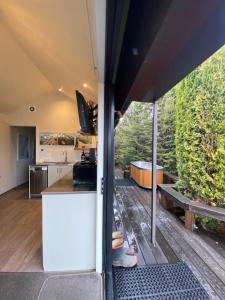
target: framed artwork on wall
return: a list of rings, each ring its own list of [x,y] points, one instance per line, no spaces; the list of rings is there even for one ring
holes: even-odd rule
[[[92,148],[92,136],[87,135],[83,135],[79,133],[76,133],[75,136],[75,149],[78,148],[78,149],[85,148]]]
[[[58,145],[70,146],[74,146],[74,134],[66,133],[59,133],[58,136]]]
[[[94,136],[88,135],[84,135],[78,132],[76,133],[67,133],[63,132],[61,133],[41,132],[40,135],[40,145],[45,146],[75,146],[75,149],[80,149],[85,148],[87,149],[92,148],[96,148],[96,137]]]
[[[45,132],[41,132],[40,135],[40,145],[58,145],[58,134],[56,133]]]

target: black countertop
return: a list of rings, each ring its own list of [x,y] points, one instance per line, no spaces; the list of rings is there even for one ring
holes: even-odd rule
[[[42,195],[53,194],[60,194],[67,193],[65,194],[72,193],[96,193],[96,189],[97,188],[93,187],[73,186],[73,177],[72,172],[67,173],[64,177],[60,179],[52,185],[44,190],[42,193]]]

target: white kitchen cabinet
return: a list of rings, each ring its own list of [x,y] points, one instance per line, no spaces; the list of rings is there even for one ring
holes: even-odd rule
[[[61,178],[65,176],[68,172],[72,171],[73,165],[62,165],[64,166],[60,166],[59,169],[59,178]]]
[[[96,209],[96,192],[66,192],[66,188],[69,185],[65,185],[65,192],[57,192],[57,182],[56,185],[56,192],[47,191],[44,192],[42,196],[42,236],[43,258],[43,263],[44,271],[84,271],[91,270],[96,268],[96,217],[95,213]],[[72,186],[72,175],[69,181]],[[59,184],[60,190],[63,187]]]
[[[72,171],[73,165],[48,165],[48,186],[51,186],[53,184],[68,173],[68,172]]]

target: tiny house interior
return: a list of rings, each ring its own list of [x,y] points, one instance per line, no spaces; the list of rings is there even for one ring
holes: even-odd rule
[[[104,26],[98,24],[105,24],[104,2],[101,10],[98,10],[94,1],[33,1],[23,0],[18,2],[12,1],[1,1],[1,38],[0,62],[1,60],[0,83],[1,94],[0,107],[0,135],[1,139],[0,156],[0,207],[1,211],[0,272],[39,271],[75,271],[96,270],[96,238],[100,239],[96,231],[100,217],[96,222],[97,190],[97,161],[102,154],[101,137],[98,137],[98,123],[101,118],[101,109],[98,113],[98,106],[100,91],[100,77],[103,78],[104,61],[101,52],[104,47],[104,39],[99,39],[104,33]]]
[[[78,286],[71,284],[68,278],[51,288],[56,299],[67,299],[59,293],[70,292],[74,286],[81,299],[113,299],[115,273],[112,267],[112,241],[114,185],[114,128],[132,101],[153,102],[153,146],[151,167],[142,165],[137,171],[138,164],[133,164],[133,175],[139,184],[152,189],[151,208],[151,228],[149,232],[152,249],[157,252],[155,237],[156,228],[157,168],[157,100],[185,76],[225,43],[225,4],[223,0],[214,1],[174,0],[169,1],[71,0],[17,0],[0,0],[0,40],[1,44],[0,53],[0,209],[0,274],[20,272],[21,276],[28,272],[37,272],[43,276],[68,275],[78,275]],[[152,185],[147,187],[145,182],[139,182],[139,173],[152,170]],[[127,290],[125,278],[118,285]],[[159,182],[163,179],[160,167],[158,171]],[[39,293],[36,299],[51,299],[41,298]]]

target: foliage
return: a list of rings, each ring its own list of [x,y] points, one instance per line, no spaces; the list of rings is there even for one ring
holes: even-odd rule
[[[163,166],[164,170],[174,175],[177,175],[176,164],[175,138],[175,91],[176,90],[172,89],[160,99],[159,103],[158,122],[158,151],[157,149],[158,157],[158,164]]]
[[[176,87],[176,134],[175,138],[178,174],[180,179],[179,186],[183,186],[187,193],[195,198],[199,198],[209,203],[213,202],[220,206],[225,206],[225,172],[224,168],[225,164],[225,62],[225,48],[223,47],[215,54],[180,82]]]
[[[152,123],[151,118],[152,108],[151,104],[147,103],[141,103],[133,102],[128,109],[126,113],[122,122],[118,125],[116,129],[115,144],[115,156],[116,164],[120,165],[123,169],[127,165],[132,161],[139,160],[146,161],[150,161],[151,153],[151,129]]]
[[[151,150],[152,126],[152,104],[133,102],[124,116],[124,120],[117,126],[115,141],[115,154],[116,164],[123,168],[132,161],[136,160],[147,161],[151,161],[151,156],[152,148]],[[176,175],[176,156],[174,139],[175,141],[175,91],[173,89],[164,96],[159,102],[158,125],[158,164],[162,165],[166,171]]]
[[[195,218],[196,222],[198,222],[202,224],[205,228],[211,231],[213,231],[217,229],[219,225],[223,223],[223,222],[216,219],[211,218],[206,216],[198,215],[196,213]]]

